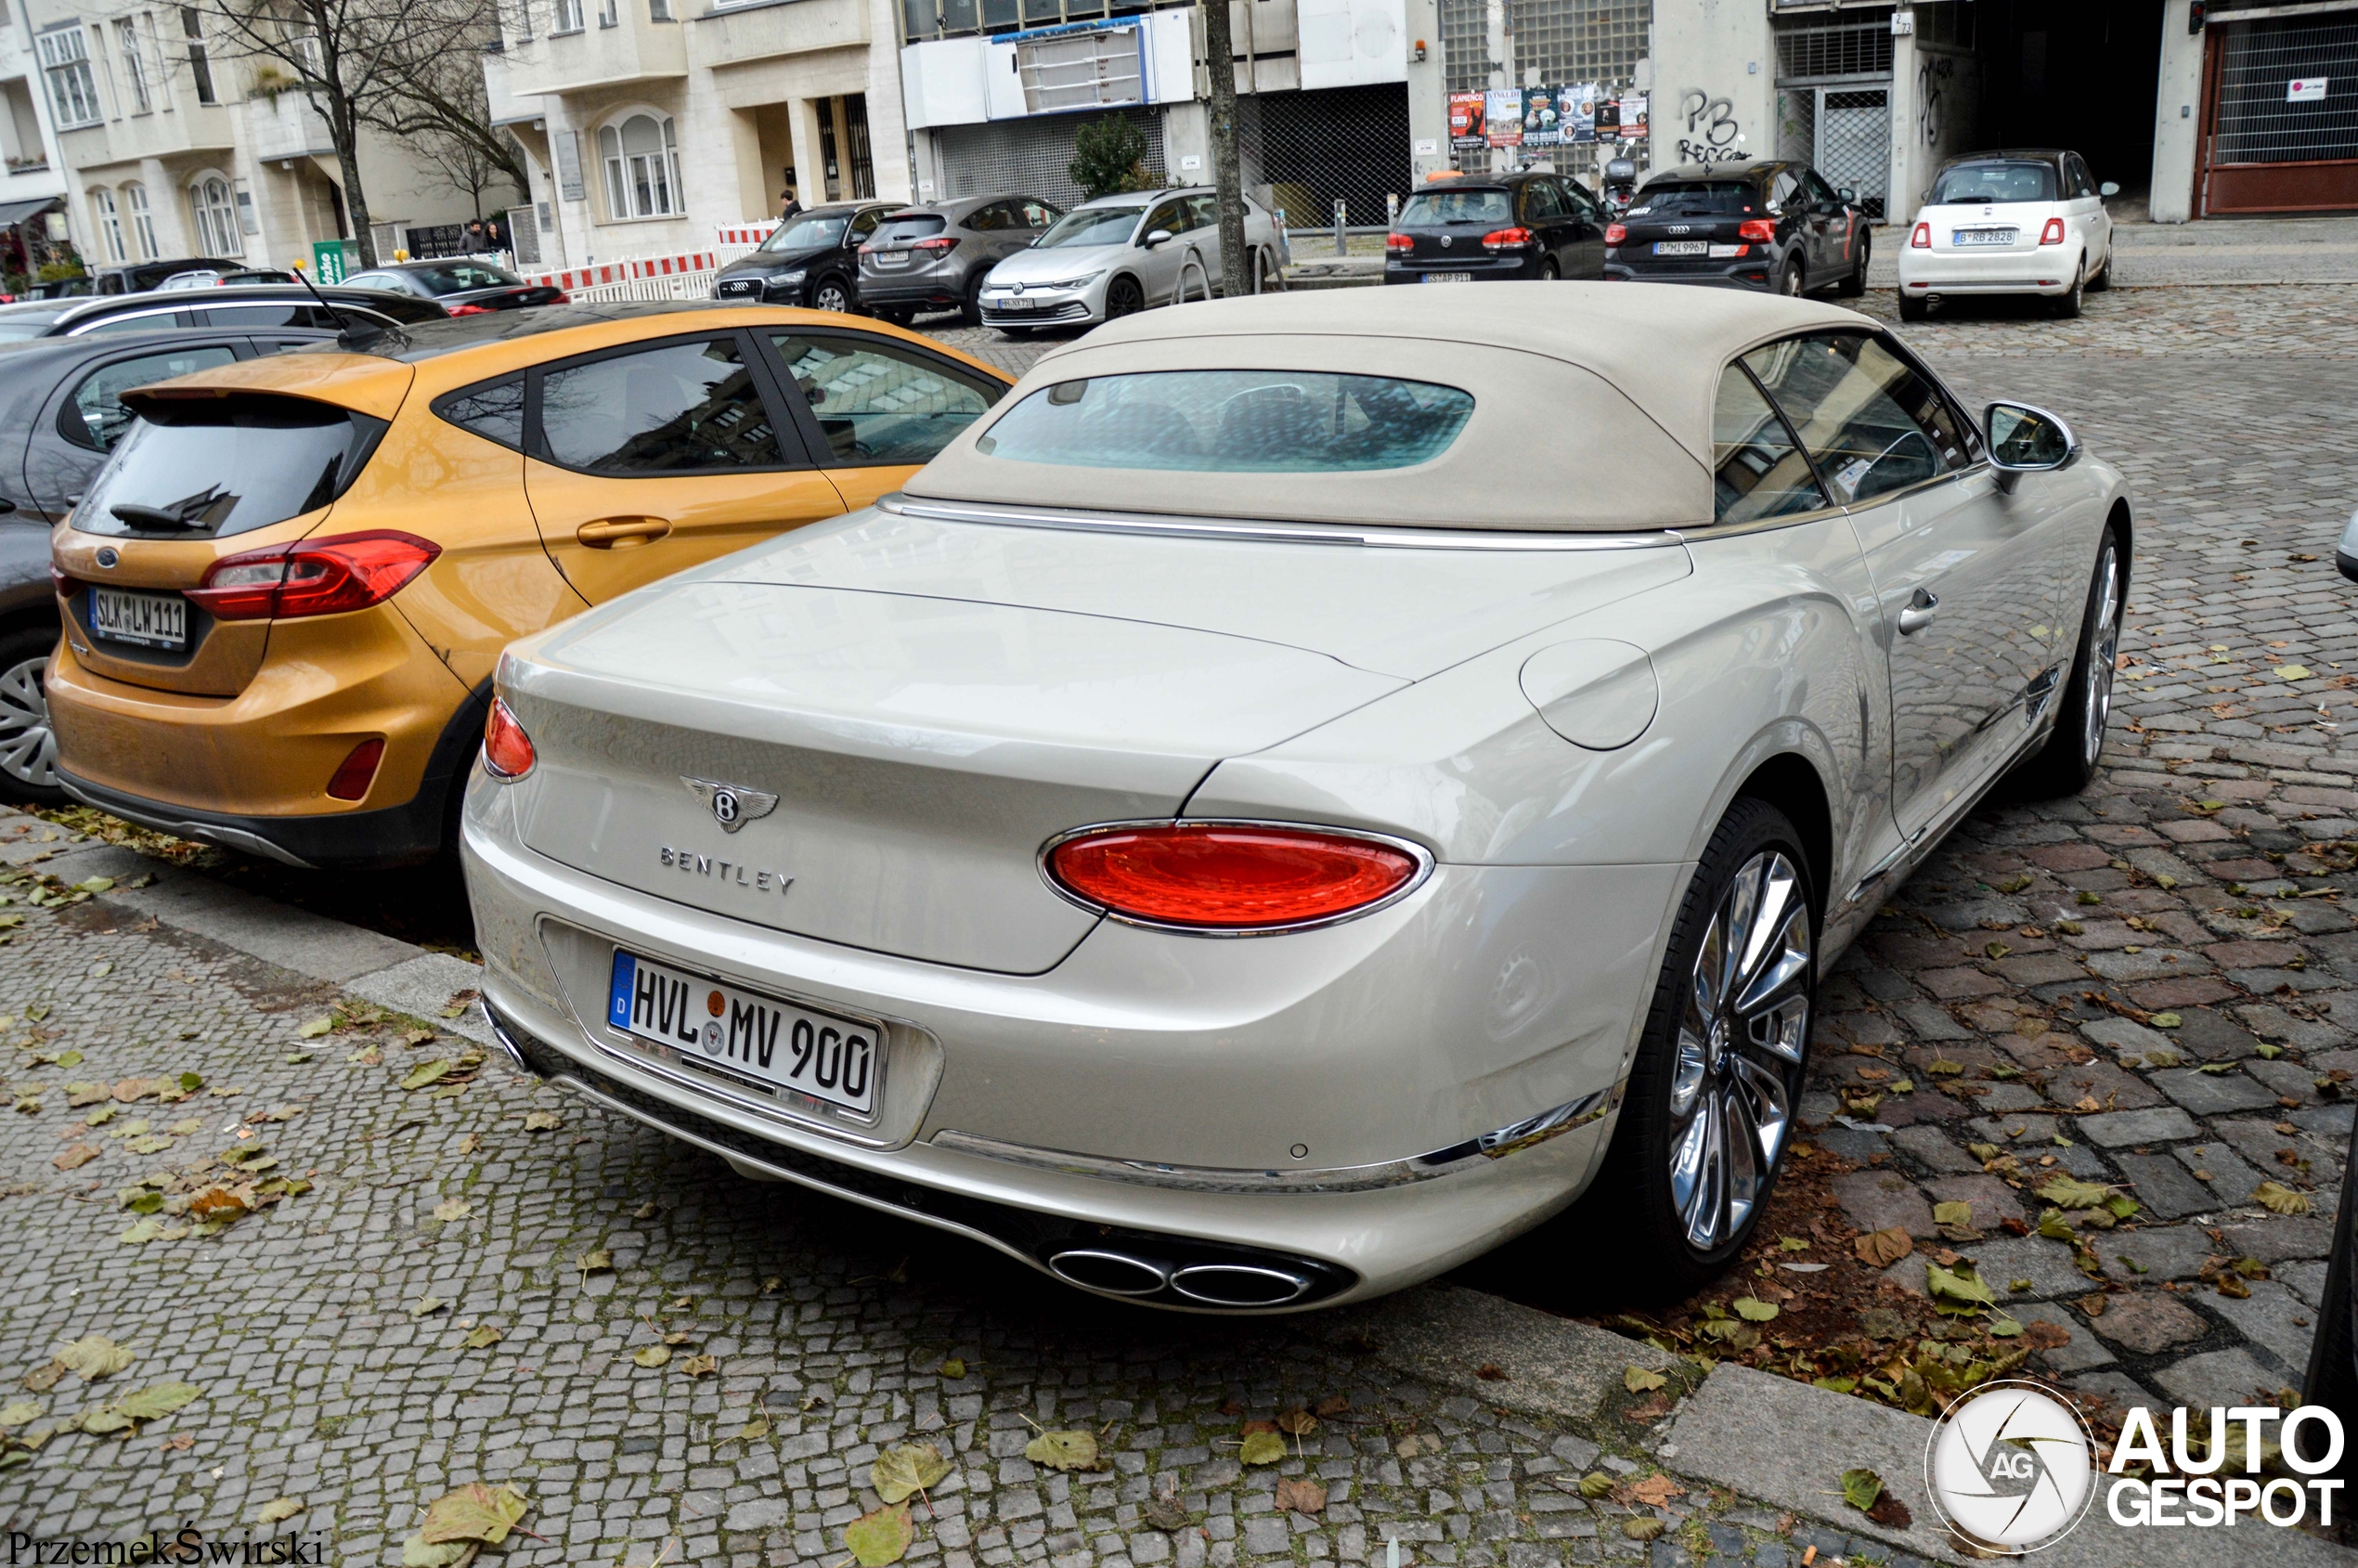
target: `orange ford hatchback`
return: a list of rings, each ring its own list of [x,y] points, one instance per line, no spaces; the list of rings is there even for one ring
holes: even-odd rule
[[[458,797],[480,740],[499,653],[511,641],[646,583],[789,529],[862,507],[896,486],[1005,391],[1004,374],[914,333],[838,314],[758,306],[628,304],[550,308],[389,331],[356,351],[331,345],[217,368],[123,395],[137,417],[51,545],[64,630],[45,682],[63,788],[78,800],[170,833],[314,867],[390,865],[431,858],[448,839]]]

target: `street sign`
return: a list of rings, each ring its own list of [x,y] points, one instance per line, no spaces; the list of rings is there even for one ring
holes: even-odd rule
[[[357,267],[356,248],[348,240],[316,241],[313,247],[313,282],[322,285],[339,283]]]

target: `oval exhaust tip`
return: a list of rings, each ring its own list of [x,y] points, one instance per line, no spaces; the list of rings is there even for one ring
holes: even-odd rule
[[[1048,1262],[1049,1270],[1067,1282],[1084,1288],[1123,1296],[1148,1296],[1161,1291],[1171,1281],[1165,1267],[1132,1255],[1098,1250],[1070,1249],[1053,1255]]]
[[[1170,1287],[1181,1296],[1201,1304],[1232,1307],[1263,1307],[1280,1305],[1297,1299],[1312,1289],[1314,1281],[1307,1276],[1264,1265],[1227,1263],[1192,1264],[1171,1275]]]

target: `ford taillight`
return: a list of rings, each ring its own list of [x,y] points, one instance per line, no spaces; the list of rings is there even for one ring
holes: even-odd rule
[[[441,546],[396,530],[374,530],[266,548],[224,557],[206,571],[201,586],[186,590],[186,597],[218,620],[302,617],[357,611],[381,603],[403,588],[438,556]]]
[[[1520,226],[1514,226],[1489,233],[1480,241],[1484,249],[1493,253],[1514,249],[1527,248],[1535,242],[1529,228]]]
[[[1133,922],[1207,932],[1275,930],[1317,924],[1369,910],[1412,888],[1429,862],[1407,847],[1384,839],[1326,829],[1250,823],[1185,822],[1119,825],[1082,830],[1053,844],[1044,857],[1044,870],[1054,885],[1078,901]]]
[[[360,742],[339,766],[327,785],[326,792],[331,798],[357,802],[366,797],[385,748],[385,742],[381,736]]]
[[[1920,221],[1914,227],[1910,243],[1911,248],[1932,248],[1931,233],[1928,222]]]
[[[530,772],[537,759],[532,742],[502,697],[496,697],[486,717],[482,758],[487,772],[503,781],[512,781]]]
[[[1738,225],[1738,235],[1741,240],[1750,241],[1773,242],[1776,237],[1775,225],[1772,219],[1746,219]]]
[[[2060,217],[2049,217],[2043,227],[2039,244],[2043,246],[2063,244],[2066,237],[2065,224]]]

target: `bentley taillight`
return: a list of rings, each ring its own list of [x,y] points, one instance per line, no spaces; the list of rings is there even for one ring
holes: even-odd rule
[[[482,758],[487,773],[504,782],[518,779],[529,772],[538,759],[531,740],[503,699],[496,697],[486,717]]]
[[[1371,910],[1413,888],[1429,862],[1410,847],[1390,840],[1336,830],[1253,823],[1182,822],[1114,825],[1082,830],[1052,844],[1043,861],[1051,883],[1078,902],[1131,922],[1209,932],[1271,931],[1318,924]]]

